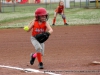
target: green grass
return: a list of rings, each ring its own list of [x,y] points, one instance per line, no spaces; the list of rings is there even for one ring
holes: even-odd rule
[[[56,8],[57,4],[50,5],[49,3],[49,5],[45,6],[47,5],[42,5],[38,6],[40,5],[32,6],[34,5],[26,6],[16,6],[15,10],[17,11],[13,12],[10,11],[12,11],[11,7],[10,10],[8,6],[8,8],[3,8],[6,9],[6,12],[2,13],[0,13],[0,18],[1,16],[0,21],[0,28],[5,28],[18,27],[22,27],[29,24],[30,22],[34,17],[34,10],[35,12],[36,8],[40,7],[44,7],[48,9],[47,10],[49,13],[49,20],[48,20],[51,26],[52,22],[52,21],[54,13],[54,9]],[[65,9],[65,13],[67,21],[68,21],[69,25],[83,25],[96,24],[100,24],[100,9],[93,9],[77,8],[72,8],[68,9]],[[63,21],[60,15],[58,15],[57,18],[56,25],[63,25]]]

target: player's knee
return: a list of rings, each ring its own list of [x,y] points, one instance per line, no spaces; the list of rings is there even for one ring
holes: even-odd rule
[[[37,45],[36,44],[35,49],[38,51],[42,49],[42,47],[38,45]]]
[[[44,53],[42,49],[40,50],[36,50],[37,53],[41,53],[42,56],[44,56]]]
[[[62,15],[62,19],[66,19],[65,15]]]
[[[38,53],[41,53],[41,49],[39,49],[35,51]]]

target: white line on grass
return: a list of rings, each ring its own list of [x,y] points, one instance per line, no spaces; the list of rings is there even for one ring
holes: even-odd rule
[[[17,70],[24,71],[27,73],[29,72],[30,73],[34,73],[32,72],[39,73],[45,73],[51,75],[60,75],[62,74],[58,74],[50,72],[45,72],[34,69],[28,68],[24,68],[14,67],[10,66],[0,65],[1,68],[6,68],[13,69]]]

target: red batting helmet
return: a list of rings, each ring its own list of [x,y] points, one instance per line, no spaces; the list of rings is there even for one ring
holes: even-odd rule
[[[47,16],[46,17],[46,20],[48,20],[48,14],[45,8],[39,7],[41,8],[37,8],[35,12],[36,21],[37,20],[39,20],[39,17],[43,15]]]

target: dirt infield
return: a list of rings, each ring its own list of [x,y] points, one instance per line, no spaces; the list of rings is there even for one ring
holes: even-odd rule
[[[57,74],[68,75],[100,75],[100,65],[95,65],[90,62],[95,61],[100,61],[100,25],[92,25],[88,26],[56,26],[52,27],[54,31],[53,33],[48,40],[48,41],[45,42],[45,54],[43,58],[44,68],[43,70],[38,69],[38,64],[37,59],[32,67],[29,63],[30,57],[30,53],[35,52],[35,50],[30,41],[31,32],[28,33],[23,30],[22,28],[16,29],[1,29],[0,32],[0,65],[3,65],[16,67],[27,68],[31,68],[39,70],[45,72],[43,73],[26,73],[23,71],[16,70],[5,68],[1,68],[0,66],[0,75],[50,75],[45,73],[46,72],[52,72]]]

